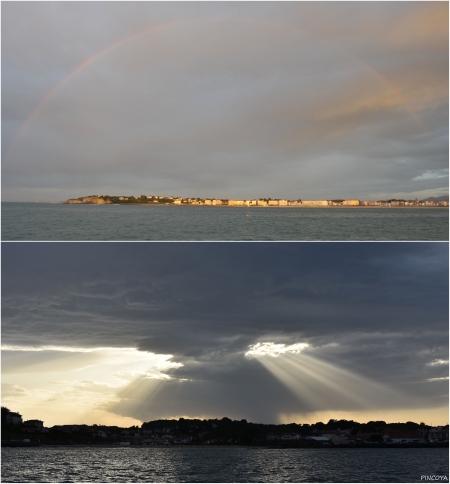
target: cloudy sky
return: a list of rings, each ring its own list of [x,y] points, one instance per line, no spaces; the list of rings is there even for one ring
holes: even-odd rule
[[[256,422],[314,422],[331,418],[346,418],[364,421],[375,419],[446,424],[448,420],[448,243],[278,243],[266,244],[250,243],[3,243],[2,263],[2,403],[29,418],[41,418],[47,425],[66,423],[96,423],[130,425],[154,419],[187,417],[247,419]]]
[[[2,175],[3,201],[58,200],[92,194],[156,194],[234,198],[416,198],[448,194],[448,2],[2,2]]]

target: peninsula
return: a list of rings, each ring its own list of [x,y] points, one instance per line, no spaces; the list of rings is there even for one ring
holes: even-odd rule
[[[140,205],[144,204],[153,205],[174,205],[179,206],[183,205],[212,206],[257,207],[303,207],[307,208],[314,207],[320,208],[337,207],[449,207],[448,197],[441,197],[434,199],[419,200],[418,198],[411,200],[400,199],[378,200],[337,199],[331,200],[306,200],[298,199],[294,200],[266,198],[239,200],[228,199],[194,198],[186,198],[170,196],[148,195],[130,196],[89,195],[89,196],[66,200],[63,204],[103,204]]]

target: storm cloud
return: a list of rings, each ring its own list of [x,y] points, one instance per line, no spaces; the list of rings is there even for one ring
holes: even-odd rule
[[[157,194],[227,198],[271,197],[276,198],[423,198],[448,194],[448,3],[442,2],[135,2],[5,2],[2,8],[2,179],[3,200],[63,199],[91,194]]]
[[[116,377],[129,380],[126,386],[117,387],[116,398],[105,400],[102,409],[139,420],[175,416],[231,416],[271,422],[285,415],[324,411],[431,409],[448,405],[448,243],[269,243],[101,243],[4,243],[2,266],[2,343],[5,349],[3,371],[8,374],[47,371],[57,367],[91,366],[108,352],[108,364],[117,359]],[[126,372],[124,350],[134,358],[154,355],[166,358],[155,370]],[[303,342],[302,352],[259,357],[249,354],[250,347],[271,342],[284,348]]]

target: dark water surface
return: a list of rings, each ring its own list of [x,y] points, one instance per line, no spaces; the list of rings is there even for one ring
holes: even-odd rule
[[[449,454],[447,448],[429,449],[425,448],[389,449],[288,449],[226,448],[222,449],[174,448],[92,448],[52,449],[42,448],[2,448],[2,482],[210,482],[380,482],[421,482],[421,476],[446,476],[448,481]]]
[[[137,241],[152,240],[182,240],[186,241],[203,240],[267,241],[276,240],[340,240],[344,241],[361,240],[393,241],[402,240],[448,240],[449,228],[449,213],[447,209],[434,208],[386,208],[382,209],[346,208],[319,209],[315,208],[265,208],[154,206],[96,205],[75,205],[32,203],[11,203],[2,203],[2,240],[109,240]]]

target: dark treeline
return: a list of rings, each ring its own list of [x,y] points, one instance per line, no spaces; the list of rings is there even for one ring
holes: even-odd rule
[[[387,433],[401,433],[406,437],[419,436],[423,441],[427,440],[430,432],[430,442],[435,439],[432,433],[436,429],[422,423],[410,422],[400,422],[370,421],[364,424],[353,420],[340,420],[332,419],[325,423],[303,424],[296,423],[282,424],[268,424],[247,422],[247,420],[233,420],[226,417],[219,419],[162,419],[146,422],[141,425],[124,428],[116,426],[73,424],[55,425],[47,428],[41,420],[29,420],[12,423],[11,419],[7,419],[8,415],[22,416],[12,413],[7,407],[2,407],[2,445],[10,445],[14,442],[25,442],[38,445],[45,444],[122,444],[128,442],[129,445],[242,445],[312,447],[326,444],[313,439],[325,435],[336,434],[346,438],[340,443],[355,444],[363,442],[382,443]],[[332,445],[336,442],[332,439],[326,443]]]
[[[403,432],[414,432],[420,429],[430,428],[423,423],[407,422],[387,423],[383,421],[370,421],[366,423],[361,423],[351,420],[342,420],[330,419],[327,423],[319,422],[312,424],[299,424],[295,423],[285,424],[272,424],[252,423],[245,420],[232,420],[225,417],[221,419],[207,419],[203,420],[197,419],[158,420],[142,423],[142,429],[158,429],[171,428],[182,433],[192,433],[201,434],[206,432],[208,437],[222,441],[234,437],[248,441],[265,437],[269,433],[297,433],[303,436],[317,435],[326,430],[350,430],[351,434],[356,435],[363,433],[380,433],[392,430]]]

